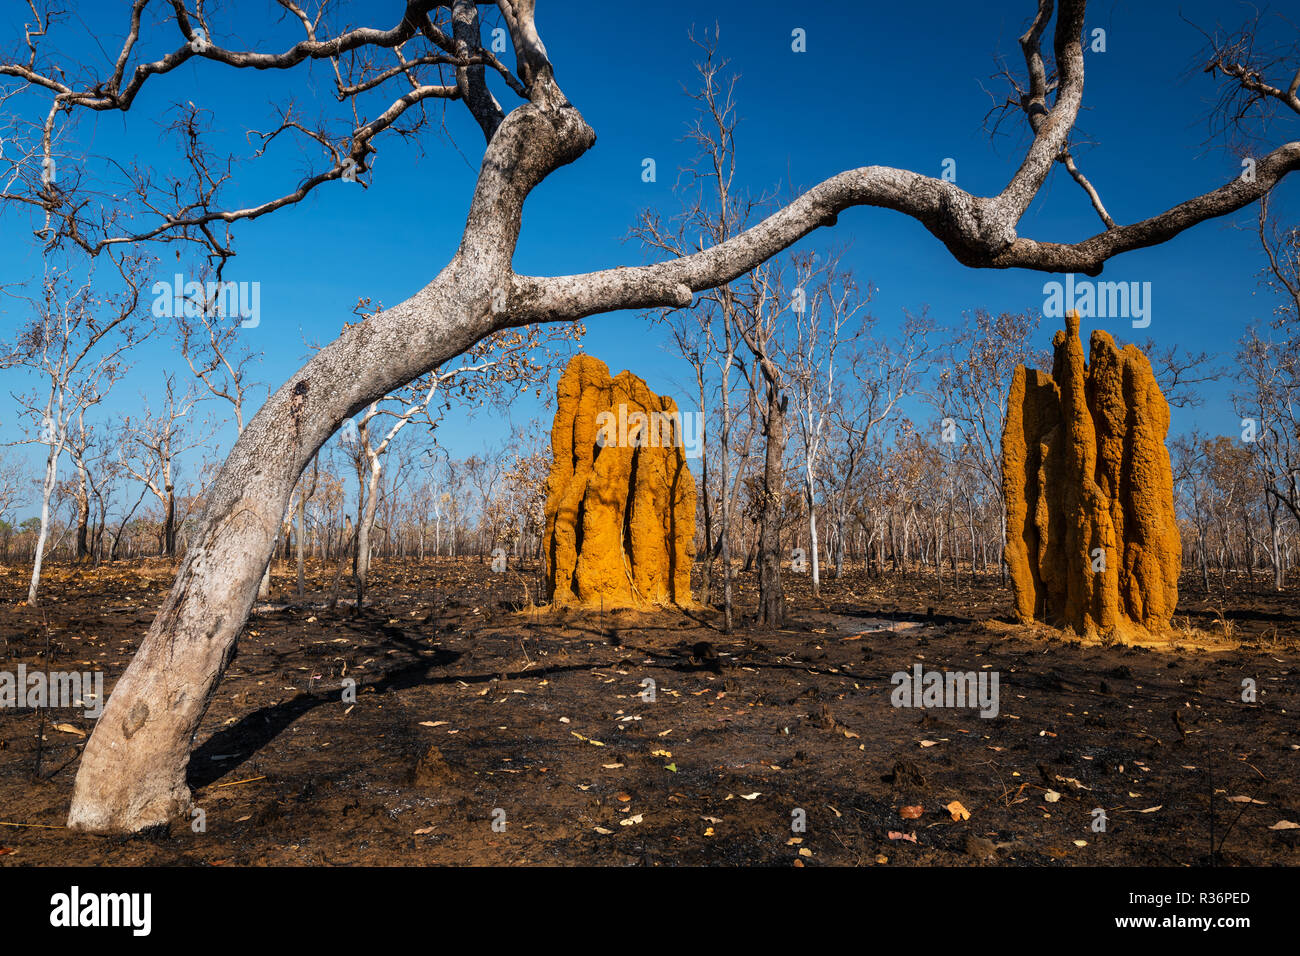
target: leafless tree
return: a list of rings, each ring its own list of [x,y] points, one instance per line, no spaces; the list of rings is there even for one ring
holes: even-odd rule
[[[141,260],[129,256],[115,261],[126,289],[115,295],[96,294],[89,276],[81,282],[70,271],[51,267],[43,279],[40,298],[30,304],[35,315],[14,340],[0,350],[0,368],[24,367],[43,381],[31,394],[15,397],[33,423],[36,436],[18,443],[39,443],[48,447],[41,489],[40,529],[36,545],[27,602],[35,607],[50,519],[50,500],[57,483],[60,459],[68,443],[73,422],[84,422],[85,410],[99,404],[124,372],[127,354],[149,331],[138,315]]]
[[[237,436],[242,435],[245,425],[245,410],[251,390],[259,385],[249,380],[249,368],[258,357],[238,338],[241,324],[238,318],[222,314],[209,300],[195,304],[195,308],[182,310],[172,320],[175,324],[177,342],[181,353],[195,378],[210,397],[228,403],[235,422]]]
[[[76,559],[80,561],[86,558],[90,552],[89,529],[91,517],[91,500],[95,483],[91,465],[94,444],[91,427],[86,424],[86,408],[78,409],[67,443],[67,449],[77,475],[73,492],[77,516],[76,549]]]
[[[1042,368],[1049,367],[1045,354],[1029,344],[1040,323],[1037,314],[1003,312],[994,314],[983,308],[963,316],[963,325],[951,331],[932,401],[941,416],[941,440],[954,442],[958,436],[969,448],[970,460],[1001,504],[1001,530],[999,548],[1005,539],[1005,498],[1002,482],[1002,435],[1005,421],[1007,397],[1015,367],[1019,364]],[[1006,570],[1000,558],[999,565],[1004,581]]]
[[[1300,226],[1282,226],[1270,212],[1270,196],[1266,194],[1258,203],[1257,233],[1267,264],[1263,274],[1263,283],[1277,300],[1274,310],[1274,327],[1287,330],[1296,335],[1300,324]]]
[[[177,506],[176,483],[179,475],[181,455],[204,444],[209,436],[207,426],[200,424],[190,427],[189,417],[198,400],[190,387],[178,394],[174,374],[168,373],[163,376],[163,397],[161,407],[154,411],[146,401],[143,414],[133,419],[129,415],[123,422],[122,465],[132,477],[146,486],[158,501],[164,515],[159,537],[159,553],[166,558],[176,555]]]
[[[856,479],[867,455],[878,440],[881,427],[894,413],[900,399],[915,389],[923,372],[931,349],[928,339],[933,330],[927,313],[907,315],[896,339],[890,340],[878,334],[874,317],[868,315],[855,334],[844,342],[847,352],[835,402],[831,406],[831,418],[838,457],[834,490],[828,496],[832,520],[831,554],[837,579],[843,572],[846,526]]]
[[[683,208],[666,223],[656,209],[643,211],[632,234],[646,247],[662,255],[682,257],[726,242],[749,226],[763,200],[744,194],[738,186],[735,132],[738,123],[735,94],[738,77],[728,70],[728,61],[718,54],[718,30],[691,38],[701,57],[694,66],[699,76],[699,88],[690,94],[696,107],[684,138],[697,150],[689,164],[681,170],[674,190]],[[737,350],[742,347],[741,315],[752,302],[754,277],[753,272],[736,282],[723,283],[699,296],[691,306],[691,317],[674,318],[675,309],[664,315],[685,358],[694,361],[701,394],[701,412],[706,418],[712,405],[705,400],[706,365],[711,361],[718,374],[720,518],[716,549],[722,563],[724,628],[730,632],[733,623],[732,526],[740,480],[733,467],[733,383],[738,367]],[[706,581],[704,599],[708,602],[714,545],[712,512],[709,507],[710,483],[706,466],[701,485],[705,500]]]
[[[16,506],[26,500],[22,489],[26,480],[21,462],[15,458],[3,455],[0,459],[0,525],[4,525]]]
[[[791,309],[793,323],[783,360],[794,400],[796,431],[799,436],[805,507],[808,519],[810,563],[813,596],[820,594],[820,549],[816,502],[820,462],[825,449],[827,429],[840,392],[841,346],[860,335],[869,317],[865,311],[870,299],[870,290],[861,290],[850,272],[840,267],[840,254],[832,253],[819,262],[815,252],[795,256],[796,297],[799,303]]]
[[[750,384],[752,403],[760,418],[764,440],[764,463],[761,483],[758,487],[757,517],[758,531],[756,544],[759,582],[759,623],[768,627],[782,627],[785,622],[785,602],[781,571],[782,557],[780,537],[785,483],[785,456],[788,433],[789,384],[780,358],[785,347],[784,330],[791,301],[784,291],[784,275],[779,266],[770,263],[752,271],[748,291],[737,314],[737,331],[749,352],[750,361],[743,366]]]
[[[1173,408],[1197,408],[1204,402],[1199,388],[1222,378],[1223,370],[1215,364],[1214,356],[1204,351],[1188,351],[1176,344],[1160,346],[1151,336],[1133,344],[1150,360],[1153,373],[1165,399]],[[1117,338],[1117,344],[1123,347],[1124,341]]]

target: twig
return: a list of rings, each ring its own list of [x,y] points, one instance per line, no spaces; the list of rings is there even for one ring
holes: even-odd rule
[[[244,780],[229,782],[215,785],[214,789],[234,786],[242,784],[266,779],[266,775],[264,775],[252,778],[248,778]]]
[[[56,825],[50,825],[32,824],[0,821],[0,826],[31,828],[60,829],[66,829],[66,826]]]

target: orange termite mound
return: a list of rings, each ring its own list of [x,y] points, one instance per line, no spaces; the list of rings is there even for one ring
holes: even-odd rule
[[[1055,358],[1052,375],[1018,366],[1013,376],[1003,437],[1003,484],[1007,510],[1006,559],[1012,581],[1017,616],[1023,624],[1038,620],[1087,635],[1132,642],[1166,632],[1177,602],[1182,547],[1174,511],[1172,473],[1165,441],[1171,415],[1146,357],[1131,344],[1120,351],[1106,331],[1092,332],[1087,366],[1079,336],[1079,316],[1072,312],[1066,317],[1067,329],[1054,335]]]
[[[674,400],[653,394],[643,380],[625,370],[613,379],[605,363],[582,353],[574,356],[559,381],[557,409],[552,430],[553,462],[547,485],[545,548],[548,591],[554,605],[580,604],[613,607],[692,604],[690,582],[695,526],[695,485],[686,463],[680,419]]]

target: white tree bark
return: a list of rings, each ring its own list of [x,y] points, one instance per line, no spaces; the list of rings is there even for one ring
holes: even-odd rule
[[[51,441],[43,479],[39,526],[27,599],[28,606],[35,607],[38,602],[38,597],[45,547],[48,537],[50,510],[50,502],[57,480],[57,468],[62,446],[62,437]]]

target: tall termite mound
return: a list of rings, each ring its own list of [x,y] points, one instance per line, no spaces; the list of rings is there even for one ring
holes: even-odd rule
[[[559,382],[557,408],[552,431],[553,462],[547,485],[545,549],[549,595],[555,605],[581,604],[622,607],[661,604],[691,605],[690,572],[694,549],[695,485],[686,463],[680,416],[673,399],[653,394],[643,380],[625,370],[612,379],[605,363],[580,353],[571,360]]]
[[[1067,329],[1054,335],[1055,360],[1052,375],[1018,366],[1013,376],[1003,437],[1003,482],[1007,513],[1006,560],[1011,575],[1017,616],[1023,624],[1038,620],[1089,635],[1128,641],[1166,632],[1176,604],[1182,547],[1175,517],[1170,459],[1164,443],[1171,415],[1146,357],[1132,344],[1120,351],[1106,331],[1092,332],[1087,366],[1079,336],[1079,316],[1071,311],[1067,317]]]

